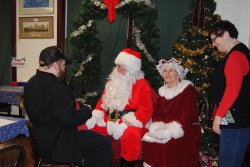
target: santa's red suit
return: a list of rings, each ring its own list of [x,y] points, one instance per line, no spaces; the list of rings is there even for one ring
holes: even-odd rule
[[[108,111],[103,108],[107,108],[103,102],[103,98],[105,94],[105,90],[92,113],[96,120],[96,124],[93,128],[93,130],[104,135],[109,135],[113,136],[115,140],[120,140],[121,148],[121,155],[125,160],[130,161],[138,160],[141,152],[141,139],[143,134],[143,128],[147,123],[150,119],[152,114],[153,109],[152,102],[151,89],[147,81],[143,78],[136,80],[132,87],[131,97],[127,100],[125,107],[121,110],[131,111],[122,116],[122,118],[114,122],[108,120]],[[127,121],[131,126],[127,126],[122,122]]]

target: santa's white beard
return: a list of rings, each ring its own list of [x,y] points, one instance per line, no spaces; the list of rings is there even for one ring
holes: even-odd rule
[[[136,80],[144,77],[144,75],[142,71],[138,71],[137,74],[129,72],[128,72],[124,75],[120,74],[117,70],[117,68],[114,68],[114,69],[110,75],[109,76],[109,80],[106,85],[105,88],[105,92],[102,98],[103,102],[103,103],[102,107],[106,110],[112,111],[115,110],[120,110],[118,111],[124,110],[125,106],[127,105],[128,101],[131,96],[132,91],[132,87]]]

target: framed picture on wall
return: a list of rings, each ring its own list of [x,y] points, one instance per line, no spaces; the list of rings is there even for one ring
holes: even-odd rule
[[[32,15],[41,14],[50,14],[54,13],[54,0],[18,0],[19,2],[19,14],[24,14],[24,15],[28,14]]]
[[[47,16],[49,17],[19,17],[19,35],[21,39],[28,38],[52,38],[54,37],[53,22],[53,17],[51,16]]]

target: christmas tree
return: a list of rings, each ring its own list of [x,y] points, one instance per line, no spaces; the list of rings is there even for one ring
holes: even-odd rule
[[[146,77],[154,88],[158,86],[155,84],[160,84],[160,78],[155,68],[155,65],[158,55],[159,34],[155,24],[157,17],[157,11],[155,5],[149,0],[112,0],[108,1],[102,0],[83,0],[81,4],[79,14],[74,18],[73,25],[74,30],[71,34],[71,41],[73,45],[73,51],[72,55],[74,64],[73,75],[70,80],[70,84],[75,90],[78,100],[83,103],[87,103],[94,106],[96,103],[102,90],[100,90],[101,84],[101,59],[100,55],[102,51],[102,41],[97,38],[98,31],[97,28],[97,21],[108,18],[109,23],[115,22],[116,14],[125,18],[130,19],[128,45],[123,47],[129,47],[141,53],[142,53],[142,67]]]
[[[217,138],[210,127],[210,123],[211,124],[209,112],[212,108],[209,109],[209,104],[208,100],[210,91],[210,86],[211,80],[216,63],[223,57],[213,46],[209,36],[209,31],[213,25],[221,19],[219,15],[214,14],[216,7],[216,3],[212,0],[193,0],[191,4],[189,14],[184,18],[183,25],[183,32],[177,41],[174,46],[173,53],[174,57],[181,61],[185,67],[189,69],[189,72],[186,79],[193,81],[195,87],[199,94],[198,99],[200,112],[201,124],[204,132],[202,134],[202,142],[201,153],[207,155],[211,159],[217,157]]]

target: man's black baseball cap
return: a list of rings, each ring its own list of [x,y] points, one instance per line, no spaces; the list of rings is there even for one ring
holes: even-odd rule
[[[41,67],[50,65],[51,64],[61,59],[68,61],[67,60],[67,59],[64,54],[61,50],[61,49],[56,46],[51,46],[49,47],[48,47],[42,50],[40,54],[39,60],[39,64]]]

